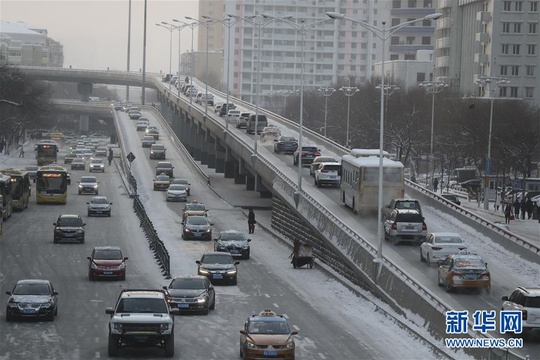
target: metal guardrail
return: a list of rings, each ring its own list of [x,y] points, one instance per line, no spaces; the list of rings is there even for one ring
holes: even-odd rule
[[[156,259],[160,265],[163,274],[167,279],[171,279],[170,266],[170,257],[165,245],[159,236],[152,222],[148,216],[142,203],[137,194],[137,182],[126,160],[126,151],[122,132],[118,125],[118,120],[116,111],[113,111],[114,123],[121,153],[119,160],[121,169],[125,177],[127,177],[130,188],[128,191],[133,199],[133,207],[136,214],[140,221],[140,226],[142,227],[146,237],[149,242],[149,247],[154,253]]]

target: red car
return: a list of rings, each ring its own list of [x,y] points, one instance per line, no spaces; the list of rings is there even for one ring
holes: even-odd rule
[[[119,247],[113,246],[98,246],[93,249],[91,256],[87,257],[89,261],[88,272],[88,276],[91,281],[101,278],[118,278],[121,280],[125,280],[126,274],[126,267],[125,262],[129,257],[124,257]]]

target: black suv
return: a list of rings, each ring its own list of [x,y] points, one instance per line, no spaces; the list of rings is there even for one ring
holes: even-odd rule
[[[229,103],[227,104],[223,104],[221,107],[219,114],[221,117],[226,115],[227,114],[229,110],[235,109],[236,107],[233,103]]]
[[[167,293],[167,300],[170,307],[179,309],[181,311],[200,311],[205,315],[209,314],[209,310],[215,310],[215,291],[213,286],[210,282],[207,277],[199,275],[180,275],[182,276],[175,277],[168,286],[164,286],[163,288]]]
[[[321,156],[320,151],[317,147],[311,146],[302,146],[301,150],[297,149],[293,154],[293,161],[294,165],[298,165],[299,157],[300,155],[301,159],[301,165],[310,165],[317,156]]]
[[[79,241],[80,243],[84,243],[85,237],[85,231],[84,226],[86,225],[80,215],[76,214],[64,214],[59,216],[57,220],[53,225],[55,226],[54,231],[54,243],[58,243],[62,240],[73,241]]]
[[[205,276],[212,282],[227,282],[233,285],[237,285],[237,269],[238,261],[234,261],[230,253],[222,252],[207,252],[202,255],[201,260],[197,260],[198,268],[198,274]]]
[[[170,178],[174,178],[173,174],[173,170],[174,168],[171,162],[167,162],[161,161],[157,163],[156,168],[156,176],[161,174],[165,174],[169,176]]]

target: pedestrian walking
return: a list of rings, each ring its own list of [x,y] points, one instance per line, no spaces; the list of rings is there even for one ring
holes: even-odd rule
[[[526,215],[527,209],[527,202],[525,198],[523,198],[521,202],[521,217],[524,221]]]
[[[534,208],[534,204],[530,197],[529,197],[526,203],[526,208],[529,221],[532,217]]]
[[[253,211],[253,209],[249,209],[248,218],[248,226],[249,234],[253,234],[255,229],[256,220],[255,219],[255,215]]]
[[[20,157],[24,158],[24,149],[23,145],[21,145],[19,151],[19,158],[22,158]]]
[[[436,192],[437,192],[439,182],[438,178],[435,178],[433,181],[433,191]]]
[[[113,152],[112,148],[109,148],[108,161],[109,166],[110,166],[113,159]]]
[[[513,204],[514,210],[514,212],[516,219],[519,219],[520,211],[521,204],[520,203],[518,199],[517,198]]]
[[[505,217],[505,223],[508,224],[510,223],[512,211],[512,206],[509,204],[507,204],[504,211]]]

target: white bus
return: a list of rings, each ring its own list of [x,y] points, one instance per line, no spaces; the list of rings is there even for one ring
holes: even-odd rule
[[[342,157],[342,172],[340,190],[340,197],[342,202],[356,213],[366,214],[371,213],[377,213],[378,209],[379,163],[379,150],[369,149],[353,149],[351,153]],[[404,197],[404,165],[400,162],[387,159],[388,153],[383,153],[383,206],[391,201],[391,199]]]

